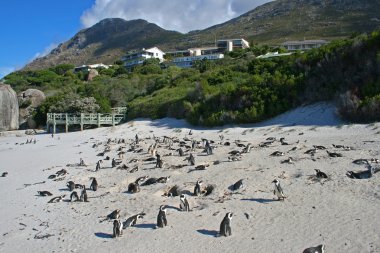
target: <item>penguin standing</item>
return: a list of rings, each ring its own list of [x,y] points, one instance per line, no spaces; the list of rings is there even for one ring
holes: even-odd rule
[[[99,160],[96,165],[95,171],[99,171],[101,169],[101,165],[99,164],[103,161]]]
[[[84,202],[88,202],[88,198],[86,190],[86,188],[83,184],[83,187],[80,198],[80,201]]]
[[[163,205],[161,205],[159,211],[157,218],[157,226],[158,228],[162,228],[166,226],[167,226],[166,209],[167,208]]]
[[[120,237],[122,234],[122,228],[123,228],[120,220],[116,220],[116,218],[113,222],[113,238]]]
[[[76,199],[74,201],[79,201],[79,197],[76,191],[73,191],[70,196],[70,202],[74,202],[73,201],[74,197]]]
[[[190,155],[188,159],[188,161],[192,167],[193,166],[195,165],[195,156],[194,158],[193,154],[190,153]]]
[[[223,219],[220,225],[219,237],[220,236],[230,236],[232,235],[231,228],[231,221],[233,214],[234,213],[228,212]]]
[[[319,245],[315,247],[311,247],[304,250],[303,253],[324,253],[325,251],[324,252],[325,247],[322,243],[321,245]]]
[[[95,177],[94,177],[90,186],[90,189],[94,191],[97,191],[98,185],[98,183]]]
[[[203,181],[202,180],[198,180],[196,183],[194,190],[194,195],[196,196],[200,196],[202,193],[201,189],[201,185]]]
[[[277,195],[279,201],[280,200],[284,200],[285,198],[283,191],[280,185],[280,182],[276,179],[273,181],[271,181],[275,184],[274,191],[274,195]]]
[[[190,211],[190,207],[188,201],[183,193],[182,195],[181,193],[180,198],[180,207],[181,211],[185,211],[188,212]]]

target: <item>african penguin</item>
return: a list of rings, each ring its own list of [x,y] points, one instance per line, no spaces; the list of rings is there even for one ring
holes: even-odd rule
[[[162,205],[161,205],[159,209],[159,212],[157,218],[157,226],[158,228],[162,228],[166,226],[167,226],[166,210],[166,206]]]
[[[322,243],[321,245],[319,245],[315,247],[311,247],[304,250],[303,253],[324,253],[325,251],[324,252],[325,247]]]
[[[180,207],[181,211],[186,211],[186,212],[190,211],[190,207],[188,201],[183,193],[182,195],[181,193],[180,198]]]
[[[277,195],[279,201],[280,200],[284,200],[285,198],[283,191],[280,185],[280,182],[276,179],[272,181],[275,185],[274,190],[274,195]]]
[[[233,214],[234,213],[228,212],[223,219],[220,225],[219,236],[230,236],[232,235],[231,226],[231,221]]]

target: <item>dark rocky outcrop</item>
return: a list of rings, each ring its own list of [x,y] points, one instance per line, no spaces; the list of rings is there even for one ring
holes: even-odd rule
[[[5,131],[14,130],[18,129],[19,125],[19,107],[16,93],[15,92],[11,87],[10,85],[7,85],[0,83],[0,131]]]

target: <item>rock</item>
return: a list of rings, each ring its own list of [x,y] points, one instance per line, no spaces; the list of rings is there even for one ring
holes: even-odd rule
[[[95,69],[90,69],[87,77],[87,81],[92,81],[94,77],[98,76],[99,74],[97,70]]]
[[[5,131],[14,130],[18,129],[19,125],[19,121],[18,120],[19,116],[19,112],[17,96],[15,92],[11,87],[10,85],[7,85],[0,83],[0,131]]]
[[[19,119],[20,129],[27,129],[31,128],[33,129],[37,127],[37,125],[32,116],[34,111],[36,110],[36,108],[42,104],[46,98],[45,94],[41,91],[36,89],[29,89],[20,93],[19,92],[18,98],[20,109]]]
[[[25,132],[26,135],[35,135],[37,133],[36,130],[32,129],[27,129]]]

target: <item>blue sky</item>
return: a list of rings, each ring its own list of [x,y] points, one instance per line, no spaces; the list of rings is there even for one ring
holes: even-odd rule
[[[118,17],[128,20],[141,18],[157,24],[166,29],[184,32],[197,29],[203,29],[216,24],[224,22],[248,11],[270,0],[13,0],[9,1],[3,0],[0,5],[0,79],[9,72],[19,69],[36,57],[47,54],[60,43],[69,39],[81,29],[89,27],[105,18]]]
[[[21,68],[38,54],[42,54],[49,46],[59,43],[68,39],[82,28],[80,18],[84,10],[89,8],[93,5],[93,0],[66,0],[62,1],[52,0],[13,0],[11,1],[2,1],[1,5],[0,24],[0,78],[12,69]]]

